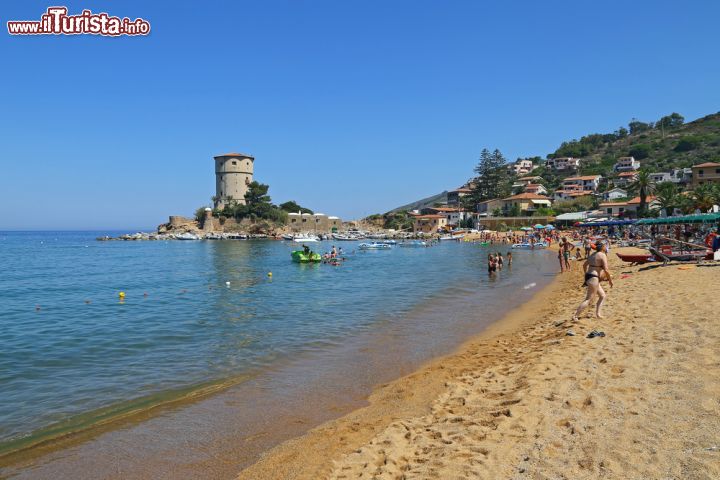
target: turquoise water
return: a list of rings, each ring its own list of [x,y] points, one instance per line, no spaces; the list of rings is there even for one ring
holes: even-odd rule
[[[394,247],[391,251],[354,252],[354,242],[338,242],[349,254],[343,266],[294,264],[289,254],[298,245],[277,241],[214,241],[96,242],[95,237],[108,232],[0,232],[0,359],[0,452],[15,447],[24,440],[41,437],[57,426],[62,427],[120,412],[134,401],[172,397],[203,386],[252,373],[301,352],[315,351],[339,345],[356,334],[400,318],[423,303],[460,287],[480,305],[537,280],[555,267],[543,253],[518,252],[512,270],[488,279],[485,263],[488,249],[474,245],[454,242],[424,249]],[[329,250],[330,242],[323,242],[313,248]],[[119,291],[127,293],[123,302],[118,299]]]

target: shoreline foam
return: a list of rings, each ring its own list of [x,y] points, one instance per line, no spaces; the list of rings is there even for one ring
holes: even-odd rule
[[[583,296],[580,268],[560,277],[525,304],[458,349],[457,353],[431,361],[410,375],[376,388],[367,406],[321,426],[266,453],[260,461],[239,473],[238,479],[365,478],[591,478],[719,478],[720,468],[717,433],[720,429],[720,354],[718,350],[718,299],[701,293],[717,278],[715,268],[621,266],[611,254],[616,287],[610,290],[603,321],[591,319],[588,311],[576,325],[567,321]],[[606,338],[586,339],[585,334],[595,327],[606,331]],[[565,336],[570,327],[577,335]]]

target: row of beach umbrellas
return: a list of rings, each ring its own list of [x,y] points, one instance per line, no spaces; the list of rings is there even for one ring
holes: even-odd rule
[[[554,226],[549,224],[545,226],[541,224],[537,224],[532,227],[521,227],[520,230],[525,231],[530,231],[534,229],[541,230],[543,229],[548,230],[554,230],[555,228]]]

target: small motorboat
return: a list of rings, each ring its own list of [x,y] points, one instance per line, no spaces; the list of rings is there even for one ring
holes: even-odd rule
[[[337,234],[333,234],[332,236],[334,240],[341,241],[357,241],[359,238],[355,236],[349,235]]]
[[[358,247],[359,249],[364,250],[380,250],[391,249],[392,247],[391,245],[383,242],[373,242],[369,243],[361,243]]]
[[[302,235],[297,235],[293,237],[293,242],[301,243],[312,242],[318,242],[319,238],[318,237],[313,235],[301,234]]]
[[[459,234],[461,235],[454,235],[456,236],[450,235],[448,235],[440,237],[439,240],[443,241],[448,240],[460,240],[464,238],[466,236],[463,234]]]
[[[301,263],[307,263],[322,262],[322,256],[318,253],[312,252],[306,253],[302,250],[298,250],[291,253],[291,257],[294,262]]]
[[[512,248],[517,249],[526,249],[541,248],[545,248],[549,245],[543,242],[539,242],[534,244],[528,243],[520,243],[514,244],[513,243]]]
[[[418,240],[414,240],[416,241],[403,242],[399,244],[400,247],[413,248],[427,247],[427,244],[425,241]]]

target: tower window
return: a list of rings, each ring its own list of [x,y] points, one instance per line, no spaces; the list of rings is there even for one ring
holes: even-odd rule
[[[236,161],[232,161],[232,165],[237,165],[237,162]]]

